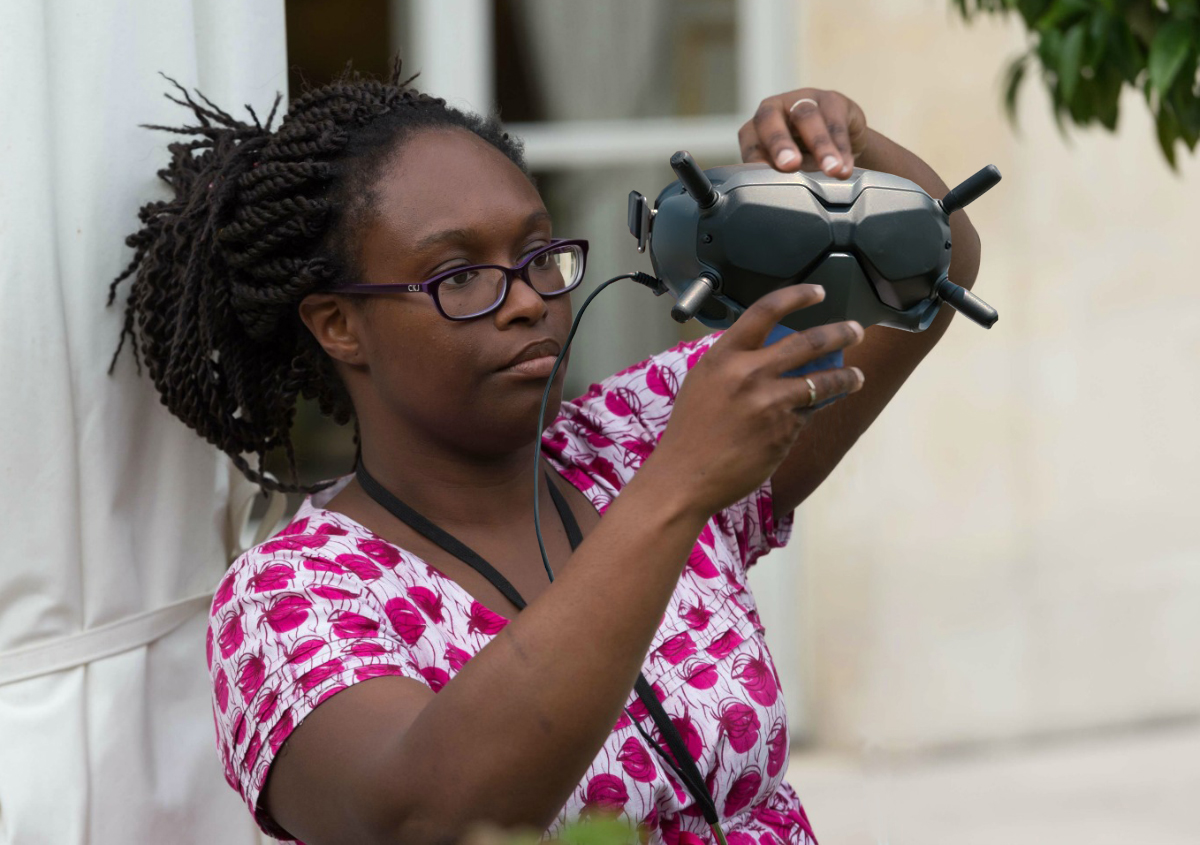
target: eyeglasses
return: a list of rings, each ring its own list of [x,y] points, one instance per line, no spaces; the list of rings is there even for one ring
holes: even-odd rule
[[[549,244],[530,253],[515,267],[496,265],[472,265],[454,268],[420,283],[355,284],[339,288],[334,293],[373,294],[425,292],[430,295],[441,316],[451,320],[469,320],[494,311],[504,302],[514,277],[522,279],[544,298],[554,297],[568,292],[578,286],[583,278],[588,244],[586,240],[553,239]]]

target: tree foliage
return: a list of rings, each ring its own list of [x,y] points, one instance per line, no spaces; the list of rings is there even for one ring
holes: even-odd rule
[[[1019,14],[1030,34],[1030,47],[1007,67],[1004,101],[1011,121],[1015,121],[1017,94],[1030,68],[1038,68],[1052,100],[1056,122],[1063,130],[1065,118],[1082,127],[1098,122],[1111,131],[1117,127],[1120,95],[1127,84],[1142,92],[1156,124],[1159,145],[1172,168],[1176,167],[1176,144],[1181,141],[1193,152],[1200,138],[1200,0],[951,0],[967,21],[981,14]]]

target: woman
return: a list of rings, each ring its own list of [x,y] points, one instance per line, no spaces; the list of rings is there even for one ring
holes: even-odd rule
[[[494,123],[451,110],[394,77],[386,83],[352,76],[299,96],[275,132],[183,97],[198,119],[163,175],[177,195],[142,211],[126,327],[169,409],[268,487],[243,456],[286,446],[297,396],[315,397],[326,414],[358,426],[362,470],[309,497],[284,532],[235,561],[212,602],[208,648],[218,743],[228,779],[269,834],[314,843],[445,841],[476,819],[556,831],[567,817],[602,809],[621,811],[654,842],[714,841],[698,803],[707,792],[730,844],[813,841],[801,804],[786,781],[787,717],[745,574],[760,554],[787,541],[794,509],[819,484],[947,328],[948,311],[926,333],[865,332],[854,322],[811,329],[763,349],[768,331],[783,315],[821,300],[821,289],[801,284],[767,295],[726,332],[674,347],[562,404],[560,370],[550,396],[550,427],[534,437],[541,392],[572,321],[568,290],[577,280],[586,246],[553,240],[549,216],[523,164],[520,147]],[[917,158],[867,127],[860,108],[839,93],[804,89],[768,99],[739,133],[743,159],[848,176],[855,165],[902,174],[939,197],[947,186]],[[953,222],[955,280],[969,288],[978,265],[978,240],[961,213]],[[541,526],[555,580],[546,577],[534,532],[529,471],[537,448],[541,456]],[[841,348],[849,367],[812,374],[812,385],[779,374]],[[632,687],[642,672],[667,715],[656,722]],[[685,783],[686,763],[664,749],[675,733],[705,783]],[[472,552],[513,588],[472,568]],[[807,405],[852,393],[817,415]]]

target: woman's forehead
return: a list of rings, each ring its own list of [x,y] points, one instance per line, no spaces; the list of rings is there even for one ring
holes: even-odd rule
[[[423,131],[407,140],[396,155],[382,168],[375,189],[376,219],[391,231],[392,237],[402,237],[412,245],[427,242],[442,232],[476,230],[483,232],[528,228],[529,223],[549,223],[542,200],[529,178],[505,155],[487,142],[465,129]]]

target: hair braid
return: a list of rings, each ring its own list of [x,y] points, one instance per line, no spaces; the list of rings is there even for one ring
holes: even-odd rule
[[[277,130],[271,130],[281,97],[263,122],[248,105],[249,122],[237,119],[197,91],[194,96],[172,79],[177,96],[165,95],[192,113],[194,125],[149,127],[182,136],[168,145],[170,163],[157,174],[171,189],[171,198],[147,203],[139,211],[140,228],[125,240],[135,253],[128,267],[110,283],[110,306],[122,281],[133,277],[113,365],[128,338],[139,370],[144,365],[167,409],[225,453],[244,475],[268,489],[291,491],[314,489],[299,486],[290,434],[299,397],[315,401],[321,412],[342,425],[354,419],[353,407],[329,357],[298,318],[298,304],[306,295],[356,281],[355,234],[372,202],[371,188],[383,162],[413,131],[459,126],[490,142],[525,172],[522,147],[494,121],[448,108],[444,100],[419,93],[401,78],[398,61],[389,80],[369,79],[349,70],[333,83],[303,92],[291,105]],[[290,484],[276,480],[250,465],[246,455],[262,456],[276,448],[283,448],[291,474]]]

